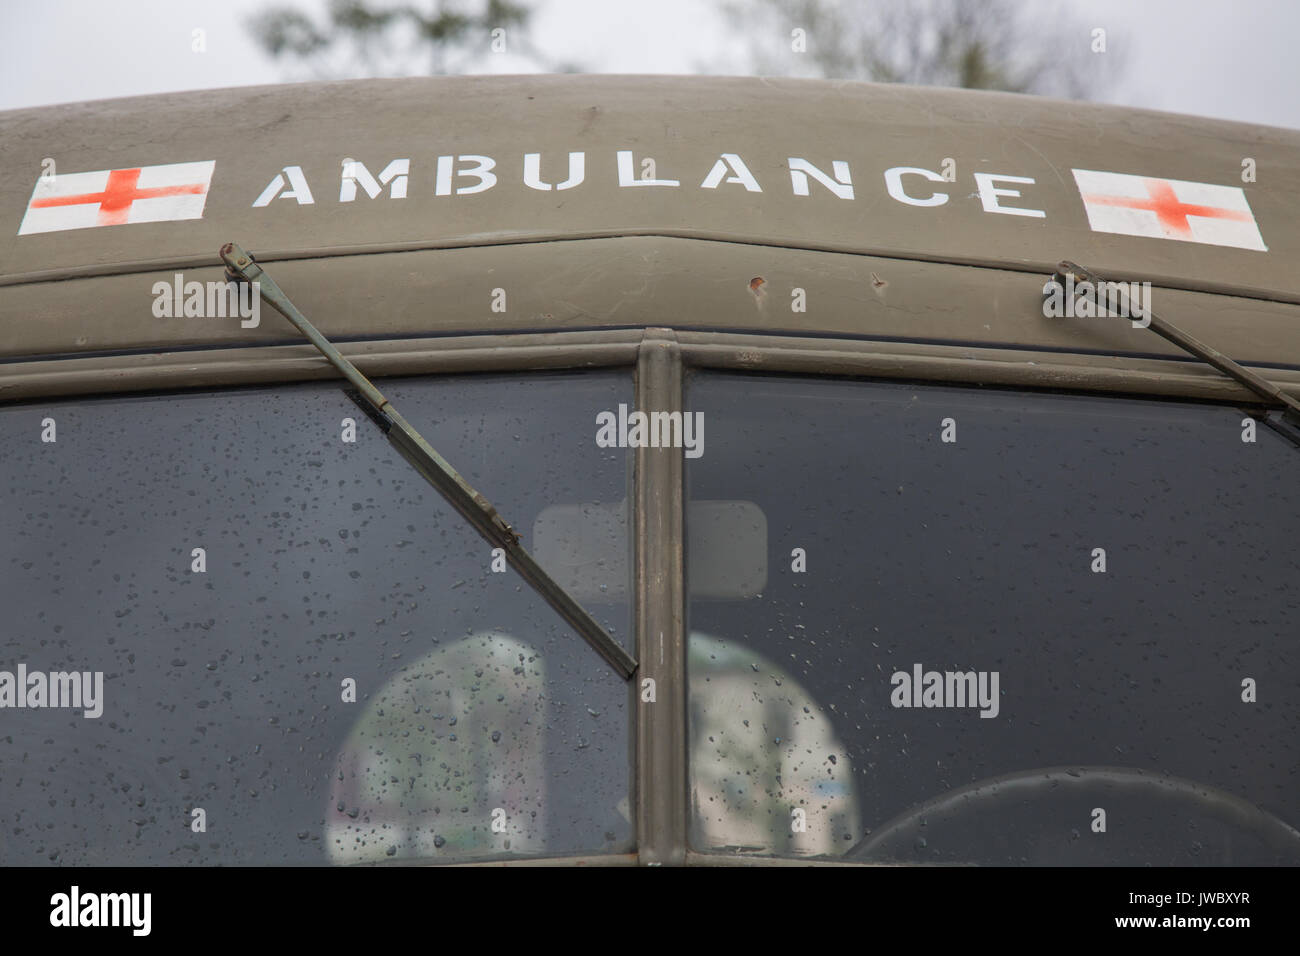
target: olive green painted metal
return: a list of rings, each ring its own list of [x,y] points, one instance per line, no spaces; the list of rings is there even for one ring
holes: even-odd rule
[[[1094,357],[1176,356],[1176,347],[1120,324],[1043,319],[1039,291],[1061,253],[1117,280],[1152,281],[1164,315],[1177,315],[1179,327],[1244,364],[1300,367],[1300,230],[1300,132],[1015,95],[815,81],[661,77],[459,77],[242,88],[0,112],[0,314],[0,355],[27,358],[122,351],[271,346],[285,341],[279,329],[153,314],[151,288],[182,270],[188,282],[221,278],[210,252],[233,233],[300,293],[301,305],[330,340],[645,328],[672,318],[677,330],[832,336],[842,340],[943,343],[987,349],[1034,348],[1059,354],[1044,364],[1099,366]],[[1237,185],[1247,156],[1258,165],[1260,181],[1242,184],[1268,251],[1093,231],[1070,171],[1079,168]],[[205,160],[216,163],[202,218],[16,235],[46,157],[62,172]],[[405,197],[341,193],[341,162],[353,158],[375,174],[397,157],[411,162]],[[895,200],[887,191],[884,170],[908,164],[937,170],[947,157],[955,164],[951,183],[910,179],[912,193],[948,196],[944,204],[921,209]],[[981,206],[975,173],[1032,178],[1007,205],[1042,210],[1043,218],[989,213]],[[800,196],[792,188],[792,156],[826,169],[841,160],[852,170],[854,199],[841,199],[816,181]],[[458,158],[450,192],[438,194],[439,160],[469,154],[493,159],[492,187],[464,195]],[[309,205],[283,195],[257,206],[267,185],[290,166],[301,170],[315,197]],[[703,184],[724,151],[743,158],[762,192],[731,181]],[[647,158],[668,186],[624,186],[616,158],[632,152],[638,183]],[[585,181],[559,190],[572,151],[586,155]],[[525,185],[525,155],[539,155],[543,189]],[[489,293],[500,286],[509,293],[509,310],[492,312]],[[807,312],[790,309],[795,287],[807,292]]]
[[[721,237],[860,255],[917,256],[937,261],[1000,261],[1047,275],[1055,264],[1044,253],[1060,251],[1109,275],[1134,273],[1172,287],[1194,282],[1232,285],[1293,302],[1300,301],[1300,234],[1292,226],[1300,200],[1300,131],[1021,95],[764,77],[478,76],[357,81],[227,89],[44,107],[0,113],[0,261],[7,276],[38,275],[70,268],[201,261],[230,234],[245,236],[266,264],[291,251],[321,257],[391,242],[432,248],[627,235],[636,230],[704,239]],[[1076,168],[1239,185],[1246,157],[1256,160],[1259,181],[1246,187],[1269,252],[1092,232],[1069,171]],[[18,237],[16,228],[46,157],[56,160],[58,174],[139,165],[204,161],[216,162],[203,219],[117,227],[111,242],[96,228]],[[343,161],[361,162],[374,175],[396,158],[411,159],[407,197],[339,197]],[[945,158],[953,159],[954,181],[913,187],[916,194],[947,193],[947,203],[925,209],[895,202],[886,192],[883,171],[899,165],[939,170]],[[437,158],[468,153],[493,158],[496,184],[474,194],[436,194]],[[1041,209],[1043,218],[987,214],[976,194],[975,171],[1032,178],[1008,204]],[[844,201],[814,182],[807,197],[792,193],[789,157],[802,157],[829,173],[833,160],[848,163],[857,195]],[[570,189],[539,190],[523,185],[524,154],[541,153],[541,177],[558,186],[572,151],[586,151],[586,180]],[[276,175],[289,165],[300,168],[314,195],[313,205],[282,197],[253,206]],[[763,192],[730,182],[701,187],[723,151],[741,156]],[[655,159],[655,177],[677,187],[620,187],[615,153],[631,150],[638,179],[644,158]],[[772,319],[773,327],[800,325],[790,314]]]
[[[696,367],[1057,389],[1252,404],[1256,394],[1201,362],[902,342],[857,341],[679,330],[677,334],[684,363]],[[33,359],[0,364],[0,402],[71,396],[325,380],[338,374],[311,345],[268,346]],[[442,337],[338,343],[338,349],[370,377],[633,366],[644,330],[595,330],[590,331]],[[1269,380],[1293,396],[1300,396],[1300,370],[1267,369]]]
[[[1267,401],[1283,406],[1287,418],[1294,424],[1300,424],[1300,403],[1282,390],[1217,350],[1200,341],[1152,312],[1147,316],[1151,330],[1179,347],[1200,358],[1240,383]],[[1107,281],[1092,271],[1068,261],[1062,261],[1053,277],[1063,284],[1068,280],[1077,286],[1077,280],[1089,283],[1095,291]],[[1125,294],[1122,290],[1118,293],[1123,298]]]
[[[385,351],[425,348],[419,340],[458,335],[504,336],[640,329],[672,323],[679,333],[761,335],[773,346],[792,338],[819,336],[825,348],[893,347],[896,342],[919,354],[929,345],[959,347],[972,357],[1001,350],[1034,350],[1041,365],[1118,369],[1140,358],[1167,357],[1186,365],[1185,353],[1146,330],[1104,320],[1044,318],[1041,289],[1055,265],[1041,274],[805,251],[641,237],[274,262],[277,277],[324,335],[343,348],[358,340],[390,340]],[[155,272],[0,287],[0,355],[17,358],[94,356],[116,351],[186,352],[201,364],[200,349],[255,350],[297,342],[280,323],[265,321],[256,329],[208,318],[158,318],[151,313],[153,283],[172,283],[172,273]],[[1284,385],[1282,365],[1300,368],[1300,307],[1283,303],[1157,287],[1152,292],[1159,313],[1178,317],[1178,326],[1246,365],[1258,364],[1268,380]],[[221,280],[220,262],[209,252],[210,267],[184,275],[198,281]],[[501,286],[509,292],[509,312],[490,312],[490,291]],[[790,313],[790,291],[798,286],[808,293],[808,313]],[[765,276],[766,296],[757,297],[748,285],[755,276]],[[248,247],[265,267],[274,261],[250,243]],[[0,377],[17,372],[19,366],[0,362]]]
[[[173,352],[155,352],[38,359],[0,364],[0,401],[190,388],[205,388],[323,380],[337,378],[337,370],[311,345],[282,345]],[[446,337],[338,344],[338,350],[370,377],[410,375],[633,366],[642,332],[616,330],[595,332]]]
[[[640,446],[636,451],[634,528],[636,613],[639,667],[633,692],[636,735],[636,820],[640,861],[647,865],[680,865],[685,861],[687,822],[685,615],[683,499],[683,460],[679,449]],[[680,349],[670,329],[649,329],[641,346],[636,373],[636,407],[679,413],[683,406]]]
[[[489,543],[502,549],[511,565],[626,681],[636,669],[636,661],[538,564],[519,541],[519,536],[481,493],[475,490],[400,414],[380,391],[311,324],[266,272],[238,245],[228,242],[221,247],[221,256],[233,278],[259,286],[261,297],[284,315],[357,390],[364,408],[406,460],[462,514]]]

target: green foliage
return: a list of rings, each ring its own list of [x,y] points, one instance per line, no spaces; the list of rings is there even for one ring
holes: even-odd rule
[[[748,46],[750,69],[760,74],[805,76],[998,90],[1082,98],[1095,95],[1118,77],[1123,67],[1121,51],[1094,52],[1092,30],[1097,24],[1077,22],[1050,0],[874,0],[870,3],[812,0],[721,0],[722,10]],[[791,34],[796,28],[805,32],[806,51],[792,51]]]
[[[531,10],[524,4],[501,0],[434,0],[428,5],[384,3],[380,0],[330,0],[324,23],[318,23],[296,7],[284,6],[272,8],[257,18],[250,29],[259,45],[274,58],[298,60],[322,75],[349,76],[412,72],[408,64],[413,60],[428,65],[413,72],[448,73],[486,53],[490,31],[500,28],[515,31],[510,48],[537,60],[524,35]]]

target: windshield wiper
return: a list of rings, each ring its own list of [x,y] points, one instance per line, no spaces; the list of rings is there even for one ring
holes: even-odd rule
[[[1149,320],[1149,329],[1232,378],[1270,404],[1282,407],[1281,415],[1276,418],[1267,413],[1261,417],[1266,424],[1300,447],[1300,402],[1259,375],[1158,316],[1148,307],[1144,314]],[[1067,260],[1062,260],[1052,278],[1063,287],[1078,289],[1080,281],[1090,283],[1094,294],[1107,282],[1094,272]],[[1124,315],[1131,314],[1127,294],[1123,289],[1124,282],[1110,285],[1121,295]],[[1102,297],[1097,295],[1096,302],[1101,303]]]
[[[408,462],[461,513],[490,544],[503,549],[510,564],[625,680],[630,679],[638,664],[536,561],[520,543],[518,535],[481,493],[472,488],[461,475],[426,442],[371,382],[308,321],[250,254],[234,243],[226,243],[219,252],[231,281],[258,282],[261,296],[294,325],[355,388],[347,393],[380,428]]]

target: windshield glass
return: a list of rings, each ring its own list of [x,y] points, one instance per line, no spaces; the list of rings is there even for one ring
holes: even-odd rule
[[[346,863],[625,852],[632,848],[627,685],[446,503],[333,384],[13,405],[0,409],[5,507],[0,513],[0,693],[19,693],[0,724],[0,863],[10,864]],[[528,546],[536,519],[549,507],[616,507],[627,499],[629,455],[592,442],[594,411],[631,402],[631,376],[614,372],[389,380],[382,386],[411,422],[512,520]],[[632,648],[626,565],[587,569],[586,609],[626,648]],[[606,524],[602,551],[627,552],[623,525]],[[53,419],[55,442],[41,441]]]
[[[691,843],[696,850],[886,861],[1009,864],[1234,864],[1300,862],[1300,793],[1293,769],[1300,764],[1300,680],[1294,658],[1300,501],[1293,448],[1234,408],[1210,405],[878,383],[701,373],[690,377],[685,404],[708,422],[709,451],[685,464],[690,499],[748,499],[765,515],[768,575],[760,594],[727,597],[701,592],[695,529],[688,536]],[[702,561],[748,561],[713,542]]]

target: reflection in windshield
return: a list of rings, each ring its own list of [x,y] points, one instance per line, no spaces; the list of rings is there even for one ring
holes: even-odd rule
[[[996,854],[998,858],[1032,866],[1071,865],[1143,865],[1167,857],[1172,846],[1186,852],[1186,859],[1168,862],[1199,862],[1231,866],[1294,865],[1300,861],[1300,833],[1260,808],[1224,790],[1162,773],[1123,768],[1093,767],[1061,767],[1019,772],[961,787],[911,809],[879,828],[847,854],[851,860],[896,863],[964,863],[980,854]],[[1061,825],[1076,815],[1079,807],[1102,810],[1121,827],[1119,840],[1087,840],[1091,827]]]
[[[703,633],[692,633],[689,640],[691,781],[696,844],[713,849],[764,851],[789,856],[845,854],[861,837],[852,765],[828,715],[791,674],[741,642],[727,642]]]
[[[392,677],[370,702],[341,749],[326,824],[330,859],[337,863],[377,862],[394,858],[458,856],[493,850],[524,853],[541,848],[546,827],[547,797],[543,761],[545,728],[548,720],[544,663],[529,645],[500,633],[477,634],[433,651]]]

